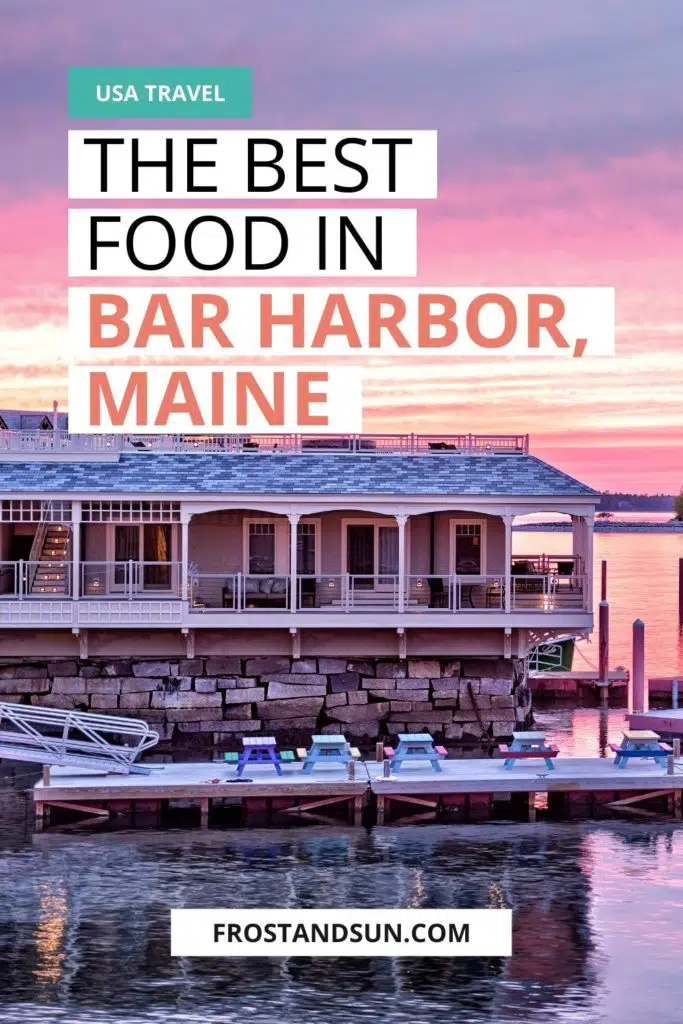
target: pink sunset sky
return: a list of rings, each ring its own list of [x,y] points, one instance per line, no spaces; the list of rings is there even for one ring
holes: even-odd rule
[[[679,279],[683,265],[683,11],[679,0],[601,0],[485,0],[296,0],[134,0],[95,5],[89,0],[3,0],[0,10],[0,134],[3,156],[0,166],[0,407],[50,408],[54,399],[66,408],[66,80],[69,65],[249,65],[254,71],[254,118],[234,127],[344,129],[439,129],[440,199],[420,205],[419,282],[437,285],[615,285],[617,292],[617,358],[505,360],[438,358],[430,361],[374,364],[366,388],[366,430],[531,433],[533,452],[600,489],[674,492],[683,485],[683,301]]]

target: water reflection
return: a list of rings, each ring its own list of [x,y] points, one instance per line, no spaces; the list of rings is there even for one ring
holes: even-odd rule
[[[323,1024],[433,1022],[437,1019],[474,1024],[540,1023],[641,1024],[656,1008],[658,1024],[676,1024],[683,996],[680,955],[683,946],[683,830],[673,822],[603,822],[391,827],[372,829],[298,828],[258,831],[67,833],[29,834],[24,796],[19,785],[0,792],[0,1020],[5,1024],[209,1024],[237,1021]],[[172,960],[169,951],[169,910],[179,906],[276,907],[511,907],[514,915],[514,956],[510,959],[314,959]],[[544,726],[566,753],[594,754],[621,731],[623,711],[580,710],[545,713]]]

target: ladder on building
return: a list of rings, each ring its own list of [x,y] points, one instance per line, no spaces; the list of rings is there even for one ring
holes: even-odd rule
[[[138,756],[158,743],[159,736],[142,720],[51,708],[7,703],[0,703],[0,758],[61,767],[65,766],[125,775],[133,773],[150,774],[151,768],[134,763]]]

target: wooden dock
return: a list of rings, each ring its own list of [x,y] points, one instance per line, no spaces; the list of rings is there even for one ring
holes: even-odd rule
[[[540,761],[519,762],[509,771],[500,759],[447,759],[440,762],[443,771],[436,773],[426,764],[404,765],[395,776],[384,777],[384,765],[371,760],[355,763],[355,779],[348,779],[345,766],[324,765],[305,775],[300,764],[287,765],[279,777],[268,765],[249,766],[248,781],[236,781],[235,769],[222,763],[182,763],[156,766],[150,775],[116,776],[56,767],[32,788],[37,829],[70,818],[81,825],[121,819],[129,827],[163,827],[178,804],[191,814],[190,823],[207,829],[227,807],[240,816],[241,823],[255,827],[281,821],[359,825],[363,822],[410,822],[426,820],[477,821],[496,817],[535,820],[539,805],[552,818],[596,817],[615,812],[627,812],[644,817],[663,815],[681,816],[683,789],[683,761],[676,762],[673,775],[651,761],[632,762],[624,769],[616,768],[612,759],[558,757],[552,772]]]
[[[683,709],[666,709],[628,713],[629,729],[651,729],[665,737],[683,737]]]
[[[380,766],[369,765],[371,788],[377,803],[377,822],[430,820],[444,815],[463,820],[489,819],[499,805],[506,805],[517,816],[526,810],[529,820],[535,820],[537,804],[546,801],[549,815],[557,817],[592,817],[601,808],[608,810],[625,810],[647,816],[657,813],[650,808],[655,801],[661,812],[681,818],[683,787],[683,763],[678,763],[672,776],[653,762],[630,764],[624,769],[616,768],[612,759],[557,757],[553,771],[545,768],[543,761],[518,762],[511,770],[505,770],[501,759],[462,759],[441,761],[442,773],[435,773],[427,767],[404,767],[394,776],[385,778]],[[644,802],[650,805],[647,809],[639,806]],[[406,817],[406,809],[413,811]]]
[[[262,823],[277,815],[308,820],[339,821],[339,814],[356,825],[360,825],[362,812],[368,795],[368,775],[363,763],[356,764],[356,779],[350,780],[343,765],[317,766],[311,774],[304,774],[302,764],[287,765],[279,777],[270,765],[249,765],[243,780],[237,781],[235,769],[223,763],[197,762],[157,765],[150,775],[108,775],[71,768],[52,768],[33,789],[37,829],[47,823],[54,810],[72,812],[88,819],[104,821],[115,816],[161,824],[164,814],[174,803],[195,806],[200,827],[207,828],[213,811],[221,805],[238,806],[244,820]]]
[[[577,670],[530,673],[528,679],[528,685],[534,694],[541,694],[549,696],[573,696],[584,690],[596,690],[600,681],[600,673],[596,670],[587,670]],[[629,682],[629,672],[625,669],[609,670],[608,677],[609,690],[614,690],[626,688]]]

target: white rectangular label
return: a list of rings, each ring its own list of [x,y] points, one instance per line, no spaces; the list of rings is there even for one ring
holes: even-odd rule
[[[437,197],[437,131],[323,131],[167,130],[161,129],[127,130],[69,130],[69,199],[156,199],[296,199],[428,199]]]
[[[274,910],[216,909],[172,909],[171,914],[171,955],[179,957],[193,956],[214,957],[344,956],[363,957],[391,956],[430,957],[504,957],[512,955],[512,911],[504,909],[469,910],[431,910],[278,909]]]
[[[93,360],[154,357],[194,359],[264,356],[344,356],[359,359],[372,355],[397,357],[407,355],[555,355],[564,357],[614,355],[615,345],[614,289],[608,288],[500,288],[484,290],[473,288],[327,288],[171,288],[113,287],[105,289],[71,288],[69,292],[69,330],[74,358]]]
[[[416,272],[416,210],[404,209],[196,209],[192,208],[146,209],[70,209],[69,214],[69,275],[73,277],[259,277],[415,276]]]
[[[68,379],[69,425],[71,433],[224,434],[252,432],[262,434],[300,433],[329,434],[362,432],[362,376],[356,367],[336,368],[329,373],[324,367],[229,369],[201,366],[153,366],[148,368],[115,366],[70,366]]]

